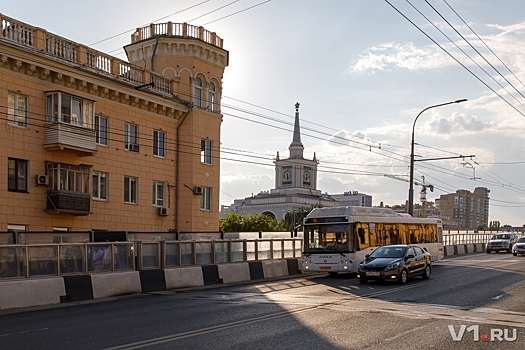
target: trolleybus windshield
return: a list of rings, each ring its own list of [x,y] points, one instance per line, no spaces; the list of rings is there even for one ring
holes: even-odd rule
[[[352,225],[346,224],[323,224],[321,225],[305,225],[304,230],[305,230],[304,243],[304,253],[317,253],[325,251],[334,252],[349,252],[354,251],[354,238],[351,232]]]

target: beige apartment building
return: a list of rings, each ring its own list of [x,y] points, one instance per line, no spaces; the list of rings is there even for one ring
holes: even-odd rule
[[[0,195],[0,231],[11,229],[34,231],[68,230],[73,231],[99,230],[117,231],[203,233],[218,232],[219,210],[221,113],[220,109],[223,73],[228,63],[228,53],[223,47],[223,39],[201,27],[168,22],[140,28],[131,36],[131,43],[124,47],[129,61],[121,60],[47,31],[0,14],[1,31],[0,42]]]
[[[481,224],[488,228],[489,208],[489,196],[490,190],[483,187],[476,187],[473,192],[466,190],[458,190],[454,193],[441,195],[438,201],[443,223],[445,229],[470,230],[476,230]]]

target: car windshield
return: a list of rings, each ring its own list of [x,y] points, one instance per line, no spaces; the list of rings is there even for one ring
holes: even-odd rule
[[[492,237],[493,240],[504,239],[510,239],[510,235],[508,234],[497,234]]]
[[[521,243],[525,243],[525,237],[520,237],[522,238],[519,238],[517,242]]]
[[[407,248],[405,247],[390,247],[386,246],[384,247],[380,247],[370,254],[370,257],[377,258],[400,258],[404,256],[406,252]]]

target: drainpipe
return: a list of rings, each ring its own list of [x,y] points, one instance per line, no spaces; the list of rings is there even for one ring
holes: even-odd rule
[[[152,55],[150,65],[150,70],[153,71],[153,65],[155,56],[159,41],[159,37],[157,34],[156,39],[156,41]]]
[[[175,215],[175,231],[177,235],[178,240],[179,230],[178,224],[179,222],[179,191],[180,187],[179,183],[180,179],[180,165],[179,167],[180,159],[180,129],[183,123],[191,111],[192,105],[189,101],[186,104],[188,110],[181,120],[177,126],[177,133],[176,156],[176,192]]]

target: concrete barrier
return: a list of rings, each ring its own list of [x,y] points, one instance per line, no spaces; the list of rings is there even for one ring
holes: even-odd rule
[[[0,285],[0,310],[38,306],[58,304],[61,302],[61,296],[65,296],[65,287],[63,278],[47,278],[43,279],[24,280],[1,282]]]
[[[222,279],[222,283],[226,284],[231,283],[242,282],[251,280],[249,267],[248,263],[236,263],[232,264],[228,264],[218,265],[219,278]]]
[[[300,259],[296,258],[289,259],[256,261],[237,263],[186,267],[165,269],[115,272],[86,275],[80,275],[7,281],[0,281],[0,310],[57,304],[63,302],[68,302],[103,298],[116,296],[182,288],[199,287],[207,285],[233,283],[281,277],[300,274]]]
[[[202,268],[199,266],[194,266],[190,267],[176,268],[168,269],[164,270],[164,273],[166,281],[166,287],[168,290],[173,289],[182,288],[199,287],[204,286],[204,281],[202,272]]]
[[[262,262],[264,277],[267,278],[271,278],[288,276],[289,275],[288,268],[288,264],[286,260],[266,260]]]
[[[475,252],[474,248],[474,244],[466,244],[466,252],[469,253],[473,253]]]
[[[129,272],[121,272],[98,274],[91,275],[92,286],[93,290],[93,298],[95,299],[130,294],[140,293],[142,292],[140,276],[138,271],[131,271]]]

